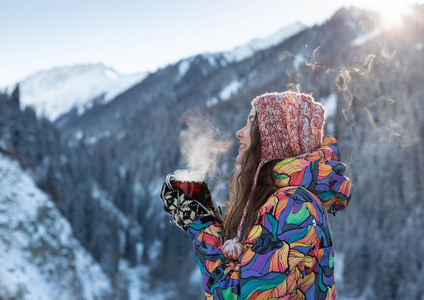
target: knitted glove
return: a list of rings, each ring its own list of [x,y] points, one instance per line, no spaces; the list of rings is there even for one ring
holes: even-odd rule
[[[176,225],[186,231],[193,221],[197,219],[201,216],[215,211],[210,192],[206,183],[203,181],[199,196],[195,199],[192,198],[186,195],[179,189],[172,189],[165,183],[163,184],[161,192],[161,198],[164,204],[164,210],[172,216]]]

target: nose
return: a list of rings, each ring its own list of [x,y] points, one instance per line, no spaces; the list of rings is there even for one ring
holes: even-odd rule
[[[243,135],[242,132],[243,134],[243,128],[239,129],[236,133],[236,137],[239,139],[242,139]]]

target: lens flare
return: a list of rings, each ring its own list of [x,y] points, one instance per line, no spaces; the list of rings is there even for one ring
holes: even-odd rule
[[[408,11],[406,6],[405,6],[400,3],[389,3],[384,5],[386,5],[386,7],[382,7],[381,12],[382,17],[381,22],[382,20],[383,25],[388,25],[388,26],[397,24],[397,23],[401,22],[403,16],[407,14]]]
[[[403,17],[409,14],[408,4],[403,1],[386,1],[374,0],[372,1],[366,1],[369,3],[364,3],[363,6],[368,9],[378,12],[381,16],[380,21],[382,26],[386,27],[390,27],[397,24],[401,23]]]

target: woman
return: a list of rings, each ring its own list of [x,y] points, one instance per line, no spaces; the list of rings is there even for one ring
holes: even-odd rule
[[[238,173],[234,178],[229,207],[224,222],[215,211],[206,184],[203,185],[203,194],[197,199],[191,199],[177,190],[173,190],[164,185],[161,196],[164,202],[165,210],[173,216],[176,223],[190,235],[202,275],[206,299],[334,299],[336,295],[334,276],[334,252],[327,212],[335,213],[345,207],[350,200],[352,188],[350,180],[344,176],[345,166],[340,160],[337,140],[327,136],[322,143],[324,121],[325,117],[322,105],[314,101],[311,95],[291,92],[263,94],[252,101],[252,109],[248,117],[247,125],[235,133],[240,142],[239,153],[236,160],[240,165]]]

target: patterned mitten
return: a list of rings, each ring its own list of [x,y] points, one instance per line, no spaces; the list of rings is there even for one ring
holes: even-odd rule
[[[197,219],[201,216],[210,213],[214,211],[214,207],[212,201],[209,190],[206,183],[203,183],[198,199],[194,199],[184,194],[181,190],[169,188],[166,183],[164,183],[160,194],[164,204],[164,210],[173,217],[176,224],[181,228],[186,231],[193,221]]]

